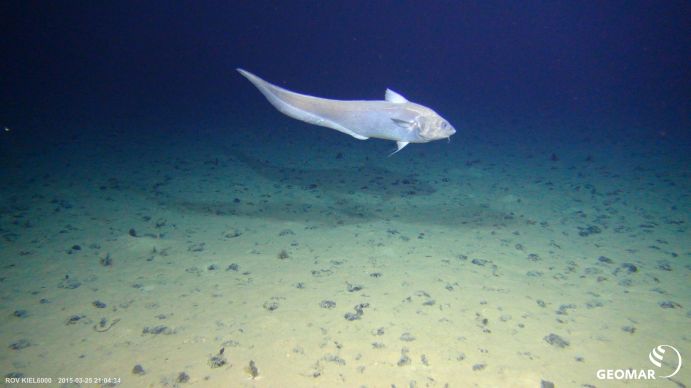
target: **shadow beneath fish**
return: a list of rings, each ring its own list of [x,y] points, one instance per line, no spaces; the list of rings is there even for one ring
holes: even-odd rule
[[[251,170],[250,176],[259,176],[271,182],[271,185],[239,180],[233,184],[238,192],[252,193],[230,200],[174,200],[175,205],[191,212],[220,216],[246,217],[334,226],[371,222],[379,220],[402,223],[477,227],[504,224],[511,222],[511,216],[482,204],[478,204],[468,198],[457,199],[462,194],[445,192],[451,184],[442,182],[441,190],[414,174],[403,174],[380,167],[370,166],[355,168],[310,168],[278,166],[268,161],[252,157],[238,150],[230,151],[232,170],[238,170],[244,167]]]

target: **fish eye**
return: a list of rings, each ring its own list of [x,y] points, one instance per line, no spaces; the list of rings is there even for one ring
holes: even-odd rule
[[[446,129],[447,127],[447,123],[445,122],[443,122],[441,126],[442,126],[443,129]]]

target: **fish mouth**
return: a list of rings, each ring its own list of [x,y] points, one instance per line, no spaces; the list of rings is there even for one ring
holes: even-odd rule
[[[419,137],[422,140],[424,140],[424,142],[428,142],[445,139],[445,138],[450,140],[450,138],[455,132],[454,130],[454,132],[442,134],[439,134],[431,136],[425,136],[420,134]]]

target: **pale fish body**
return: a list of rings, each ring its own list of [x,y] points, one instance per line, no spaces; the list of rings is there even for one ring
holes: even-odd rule
[[[242,69],[237,70],[253,83],[276,109],[288,116],[308,123],[334,129],[362,140],[373,138],[397,141],[397,152],[410,143],[423,143],[444,138],[448,138],[456,132],[452,125],[430,108],[409,101],[399,94],[387,88],[384,100],[333,100],[296,93],[274,85]]]

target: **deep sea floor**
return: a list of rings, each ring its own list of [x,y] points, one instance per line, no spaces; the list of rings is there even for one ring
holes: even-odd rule
[[[410,146],[390,158],[394,143],[374,140],[361,142],[329,130],[304,129],[311,139],[292,128],[249,140],[215,131],[167,135],[142,131],[80,134],[34,146],[15,146],[4,138],[0,190],[0,346],[0,365],[4,376],[51,377],[118,377],[124,386],[398,386],[542,386],[637,386],[645,383],[599,380],[598,369],[655,369],[658,376],[667,374],[677,365],[672,356],[658,369],[647,358],[656,345],[671,344],[687,359],[691,354],[691,259],[689,158],[673,140],[632,137],[622,140],[582,136],[571,139],[477,139],[458,134],[451,141]],[[676,387],[691,383],[691,368],[685,367],[672,379],[653,382],[656,387]]]

